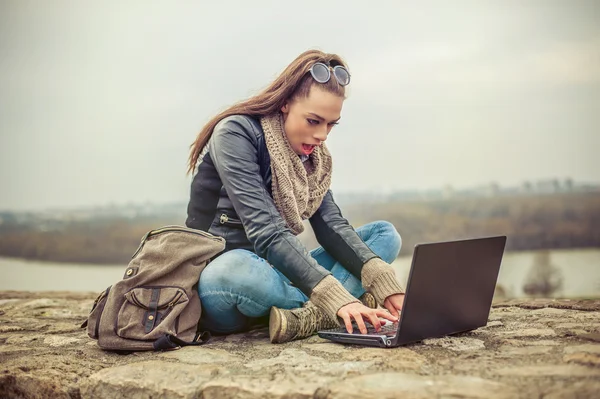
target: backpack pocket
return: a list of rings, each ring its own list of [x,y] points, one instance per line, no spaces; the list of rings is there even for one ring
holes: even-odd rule
[[[98,296],[94,302],[88,318],[81,327],[87,327],[87,332],[89,337],[94,339],[98,339],[98,335],[100,323],[100,319],[102,315],[108,296],[112,286],[110,286],[105,290]]]
[[[179,317],[189,302],[188,296],[183,288],[175,286],[147,286],[134,288],[124,294],[125,300],[117,316],[115,332],[122,338],[142,340],[155,340],[166,334],[176,335],[178,331]]]

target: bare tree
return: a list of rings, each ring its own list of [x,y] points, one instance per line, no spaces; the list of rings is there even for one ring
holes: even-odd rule
[[[528,296],[551,297],[558,291],[562,289],[563,281],[562,272],[556,266],[551,263],[550,255],[549,251],[540,251],[534,255],[533,263],[525,279],[523,290]]]

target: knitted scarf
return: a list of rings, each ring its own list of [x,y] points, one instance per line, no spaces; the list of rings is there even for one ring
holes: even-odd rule
[[[272,192],[276,207],[288,226],[296,236],[304,231],[302,220],[310,218],[317,210],[330,186],[331,180],[332,163],[331,156],[324,143],[319,147],[315,147],[308,160],[303,163],[298,155],[292,149],[283,128],[283,116],[280,112],[266,117],[262,117],[260,121],[262,126],[268,151],[271,159],[272,181]]]

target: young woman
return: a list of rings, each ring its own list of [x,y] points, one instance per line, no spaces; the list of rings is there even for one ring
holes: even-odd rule
[[[404,297],[390,264],[400,252],[401,240],[393,225],[382,221],[370,223],[355,230],[341,214],[330,190],[332,159],[325,142],[332,129],[339,121],[350,75],[347,67],[339,56],[311,50],[301,54],[262,92],[225,110],[206,124],[191,147],[188,172],[196,172],[192,182],[186,225],[226,238],[226,249],[211,261],[201,275],[198,288],[203,308],[201,327],[215,333],[232,333],[247,330],[268,315],[271,342],[284,342],[313,335],[319,329],[338,327],[341,321],[351,333],[353,320],[361,333],[366,333],[365,320],[378,330],[382,327],[380,317],[396,322]],[[298,239],[307,218],[321,247],[309,252]]]

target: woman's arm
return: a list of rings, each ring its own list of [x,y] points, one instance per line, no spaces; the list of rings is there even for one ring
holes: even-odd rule
[[[397,281],[392,267],[375,254],[362,240],[355,230],[342,215],[340,210],[333,198],[330,190],[325,196],[321,205],[317,211],[310,219],[316,237],[319,243],[330,254],[362,282],[365,289],[373,294],[379,304],[384,305],[385,299],[391,295],[404,293],[404,291]]]
[[[289,229],[277,210],[260,173],[258,154],[258,133],[252,122],[245,116],[235,116],[224,119],[216,126],[209,143],[210,153],[225,189],[246,231],[249,240],[254,246],[257,255],[264,258],[286,276],[316,304],[335,318],[336,312],[343,306],[356,301],[330,273],[316,262],[310,255],[304,246]],[[316,288],[323,281],[328,288],[326,293]],[[313,289],[318,293],[313,298]]]
[[[357,278],[361,280],[361,272],[364,264],[371,259],[378,257],[362,240],[358,235],[355,230],[342,215],[340,210],[333,198],[331,190],[329,190],[324,197],[320,206],[313,216],[309,220],[319,244]]]

